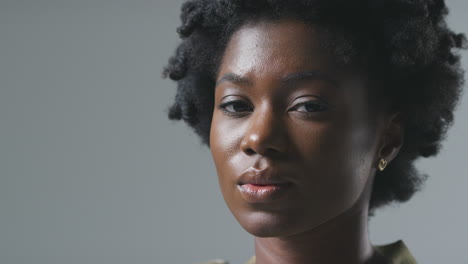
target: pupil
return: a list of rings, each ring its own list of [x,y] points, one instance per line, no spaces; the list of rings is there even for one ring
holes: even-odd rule
[[[239,103],[235,103],[232,105],[235,111],[238,112],[246,111],[247,110],[247,106],[246,108],[245,105]]]
[[[306,104],[305,106],[308,111],[315,111],[320,110],[320,105],[314,104]]]

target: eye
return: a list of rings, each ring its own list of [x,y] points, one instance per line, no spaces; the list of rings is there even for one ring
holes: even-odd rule
[[[319,100],[314,100],[312,101],[308,101],[300,103],[293,107],[292,109],[297,111],[300,112],[309,113],[316,112],[320,112],[324,111],[328,109],[327,105],[323,102]]]
[[[252,107],[250,106],[246,103],[240,100],[234,100],[232,101],[226,102],[219,105],[218,108],[222,110],[224,112],[229,115],[239,115],[244,114],[249,111],[253,111]]]

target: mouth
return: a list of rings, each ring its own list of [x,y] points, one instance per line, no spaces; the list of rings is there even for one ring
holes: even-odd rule
[[[265,184],[261,184],[248,183],[244,184],[240,184],[236,186],[239,188],[240,193],[244,200],[250,203],[265,203],[274,201],[281,198],[291,187],[293,183],[283,183]]]
[[[241,174],[237,179],[237,186],[243,199],[249,203],[265,203],[277,200],[287,193],[293,184],[282,176],[286,172],[282,172],[271,167],[267,167],[261,170],[251,167],[250,167]]]

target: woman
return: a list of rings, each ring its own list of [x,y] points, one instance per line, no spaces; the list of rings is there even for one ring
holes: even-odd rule
[[[414,168],[416,158],[437,155],[447,130],[453,122],[453,112],[462,89],[463,75],[456,50],[465,47],[465,35],[453,33],[445,23],[447,9],[443,0],[303,1],[194,0],[186,2],[182,8],[182,26],[177,29],[183,39],[163,74],[178,82],[176,100],[169,110],[169,119],[186,121],[211,150],[223,196],[229,208],[242,227],[255,237],[255,256],[247,263],[417,263],[402,240],[376,247],[369,241],[367,229],[368,218],[378,208],[389,203],[407,201],[418,189],[425,177]]]

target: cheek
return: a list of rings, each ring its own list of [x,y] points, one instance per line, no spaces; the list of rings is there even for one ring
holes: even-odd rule
[[[317,201],[334,200],[341,196],[346,196],[346,188],[350,187],[350,182],[344,183],[350,179],[347,174],[349,166],[349,155],[348,138],[339,131],[343,131],[340,127],[333,124],[320,125],[314,124],[313,128],[299,130],[294,137],[300,159],[297,164],[301,171],[301,179],[304,184],[303,195],[309,198],[313,204]]]
[[[323,215],[334,215],[349,208],[357,199],[362,192],[368,177],[371,164],[372,156],[369,150],[370,143],[373,139],[363,125],[350,121],[351,119],[344,118],[329,123],[317,124],[308,129],[295,130],[293,138],[301,160],[298,165],[304,173],[302,177],[303,188],[300,189],[301,195],[308,202],[304,203],[310,208],[320,209],[315,211],[327,212]],[[322,206],[326,204],[325,208]]]
[[[306,171],[314,172],[318,170],[325,174],[329,167],[336,167],[342,158],[342,156],[346,155],[348,140],[347,136],[342,134],[345,128],[342,122],[329,121],[331,122],[305,122],[301,124],[292,124],[290,130],[290,140],[294,147],[294,155],[298,158],[294,162],[309,168],[302,168]]]
[[[241,135],[242,131],[241,124],[226,118],[220,113],[215,113],[212,120],[212,124],[210,132],[210,148],[217,174],[219,186],[225,202],[229,209],[238,220],[238,221],[242,222],[240,215],[244,206],[237,188],[237,176],[241,174],[247,165],[243,159],[242,161],[243,153],[240,149],[240,142],[242,139]]]
[[[238,130],[233,126],[233,122],[226,121],[226,119],[219,116],[219,113],[214,113],[210,131],[210,149],[219,180],[221,189],[224,193],[227,186],[235,180],[236,171],[234,170],[236,162],[235,158],[238,151],[238,142],[240,138],[238,135]]]
[[[236,135],[232,122],[226,122],[225,118],[218,116],[221,114],[214,112],[210,132],[210,149],[216,166],[220,167],[233,155],[235,148]]]
[[[310,126],[305,126],[299,130],[299,134],[295,136],[299,144],[306,144],[306,148],[303,149],[302,155],[317,160],[319,164],[327,165],[330,172],[336,172],[341,171],[341,174],[352,177],[356,174],[361,174],[359,169],[372,155],[375,142],[375,136],[369,120],[367,111],[361,98],[355,99],[352,95],[345,94],[340,97],[336,110],[331,112],[326,121],[307,124]],[[308,138],[307,142],[304,138]]]

